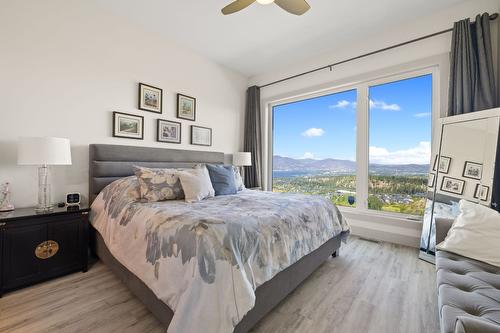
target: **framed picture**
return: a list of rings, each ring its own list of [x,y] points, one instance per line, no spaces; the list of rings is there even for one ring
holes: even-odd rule
[[[113,112],[113,136],[116,137],[136,139],[143,140],[144,124],[144,117],[140,116],[118,112]]]
[[[481,179],[482,175],[482,168],[483,168],[482,164],[468,161],[466,161],[464,167],[463,173],[463,177],[468,178],[479,180]]]
[[[162,114],[162,89],[141,83],[139,83],[139,103],[138,108],[141,110],[153,112]]]
[[[438,172],[447,174],[449,171],[451,162],[451,158],[450,157],[442,156],[440,157],[439,166],[439,170],[437,168],[437,164],[438,156],[436,156],[434,163],[433,170],[435,171],[440,171]]]
[[[188,96],[181,94],[177,94],[177,117],[183,119],[195,121],[196,115],[196,99],[193,97]]]
[[[210,146],[212,145],[212,130],[213,129],[204,127],[192,125],[191,128],[191,144],[195,145]]]
[[[441,188],[441,190],[447,192],[462,195],[464,190],[465,181],[445,176],[442,181]]]
[[[433,173],[429,173],[428,182],[427,186],[432,188],[433,186],[434,188],[435,180],[435,174]]]
[[[475,190],[474,194],[474,198],[479,199],[483,201],[487,201],[488,200],[489,188],[488,186],[477,184]]]
[[[167,120],[157,119],[157,141],[159,142],[176,143],[181,144],[181,123]]]

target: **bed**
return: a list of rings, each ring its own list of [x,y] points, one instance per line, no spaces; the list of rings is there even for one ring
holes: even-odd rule
[[[270,193],[247,190],[232,196],[219,196],[193,205],[178,201],[155,203],[140,202],[121,193],[134,182],[132,165],[161,168],[190,168],[199,163],[224,164],[224,153],[96,144],[89,147],[89,197],[92,203],[91,220],[94,226],[91,240],[93,251],[129,288],[170,332],[204,331],[209,332],[247,332],[330,256],[338,254],[342,239],[347,237],[349,229],[339,210],[322,198]],[[188,256],[190,249],[179,240],[187,240],[190,231],[197,232],[196,244],[197,254]],[[209,254],[200,259],[201,247]],[[171,230],[176,224],[180,226],[174,235]],[[268,222],[281,219],[280,224]]]

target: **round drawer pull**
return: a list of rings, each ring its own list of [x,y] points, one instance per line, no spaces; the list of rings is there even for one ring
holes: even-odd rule
[[[53,256],[58,252],[59,248],[59,246],[57,242],[52,240],[48,240],[41,243],[36,247],[35,252],[35,256],[40,259],[47,259]]]

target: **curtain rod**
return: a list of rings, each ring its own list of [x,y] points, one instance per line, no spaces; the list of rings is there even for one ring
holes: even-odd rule
[[[444,30],[430,34],[417,38],[387,47],[380,49],[367,53],[354,57],[343,60],[332,64],[320,67],[298,74],[294,75],[275,81],[259,86],[259,88],[263,88],[296,78],[302,76],[310,74],[319,71],[327,69],[331,71],[333,67],[342,64],[356,60],[362,58],[386,51],[392,49],[416,42],[439,35],[453,31],[453,27],[448,29]],[[494,20],[498,17],[498,13],[493,13],[495,14],[490,15],[490,21]]]

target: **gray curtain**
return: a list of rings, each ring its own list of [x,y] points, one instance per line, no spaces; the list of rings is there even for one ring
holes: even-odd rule
[[[247,91],[246,107],[244,131],[244,152],[251,152],[252,156],[252,166],[248,167],[245,167],[244,177],[245,181],[245,185],[247,188],[256,187],[261,187],[261,125],[260,92],[260,88],[256,86],[251,86]]]
[[[462,20],[454,24],[452,37],[450,67],[450,77],[448,113],[449,116],[461,114],[496,107],[496,94],[492,52],[490,30],[490,18],[488,13],[481,15],[477,15],[475,23],[471,24],[469,19]]]

